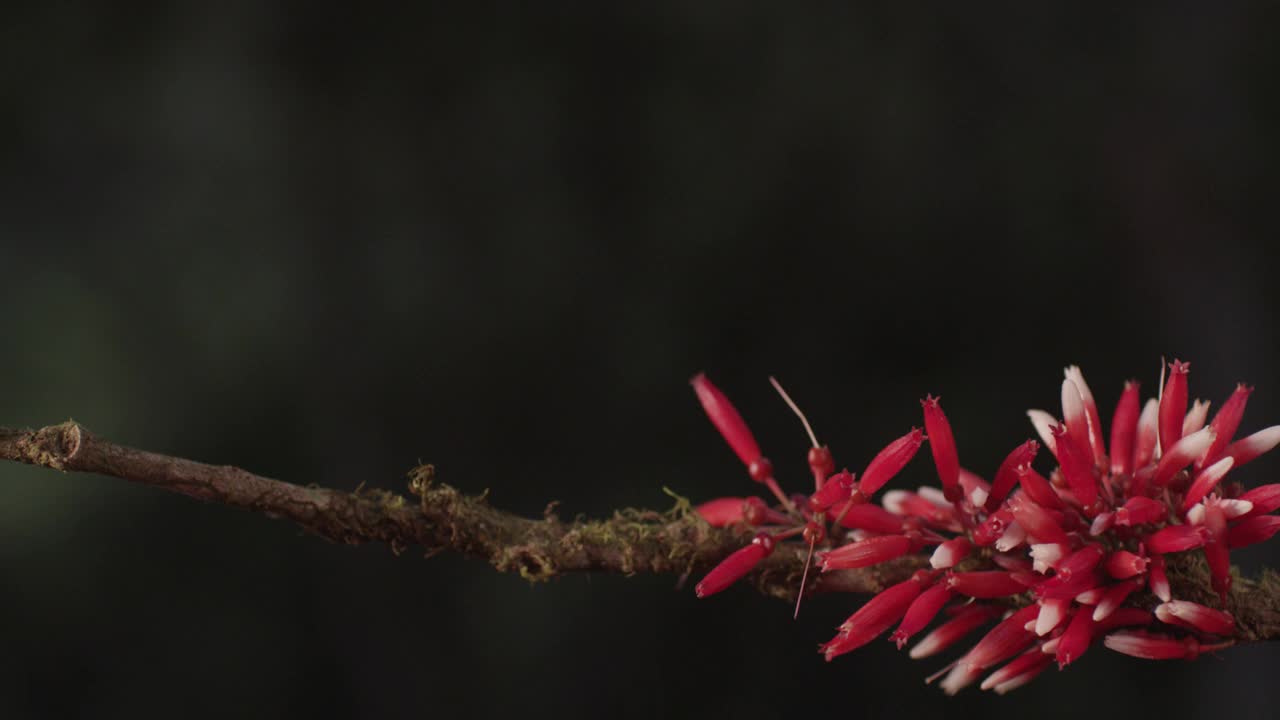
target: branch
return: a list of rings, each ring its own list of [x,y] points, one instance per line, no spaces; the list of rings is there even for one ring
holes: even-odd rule
[[[419,501],[382,490],[348,492],[312,486],[302,486],[263,477],[233,466],[217,466],[121,446],[94,435],[72,421],[36,430],[0,429],[0,458],[67,472],[86,472],[116,477],[189,496],[293,521],[306,531],[335,542],[358,544],[375,541],[387,544],[398,553],[411,546],[422,546],[429,556],[446,550],[487,561],[501,572],[516,572],[530,580],[546,580],[571,572],[658,573],[686,576],[705,571],[746,542],[742,529],[714,529],[682,502],[672,511],[623,510],[604,520],[562,522],[549,510],[542,519],[525,518],[491,507],[483,496],[469,496],[434,480],[434,469],[428,464],[410,472],[409,490]],[[807,592],[875,592],[904,579],[924,564],[924,558],[910,558],[871,569],[811,575]],[[804,555],[783,545],[748,578],[761,593],[781,598],[794,598],[801,576]]]
[[[383,542],[398,553],[413,545],[424,548],[428,556],[447,550],[486,561],[501,572],[515,572],[536,582],[575,572],[649,573],[676,574],[682,581],[691,574],[704,572],[747,541],[742,528],[712,528],[682,500],[673,511],[623,510],[604,520],[562,522],[548,509],[542,519],[525,518],[491,507],[483,496],[468,496],[435,480],[432,465],[419,466],[410,473],[409,491],[418,501],[382,490],[348,492],[311,486],[302,486],[263,477],[233,466],[217,466],[121,446],[95,436],[74,421],[35,430],[0,429],[0,458],[67,472],[86,472],[116,477],[196,498],[291,520],[306,531],[338,543]],[[1236,577],[1228,603],[1243,641],[1280,639],[1280,575],[1269,571],[1256,580]],[[928,564],[924,556],[912,556],[867,569],[811,574],[807,592],[875,593]],[[783,544],[747,578],[764,595],[794,600],[805,560],[801,546]],[[1185,553],[1168,567],[1176,596],[1213,605],[1207,568],[1200,557]]]

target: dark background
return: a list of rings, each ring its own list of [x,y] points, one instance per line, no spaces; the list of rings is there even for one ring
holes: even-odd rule
[[[697,499],[750,492],[750,482],[699,411],[686,380],[704,368],[733,396],[792,486],[803,487],[805,436],[764,380],[777,373],[851,468],[919,420],[919,396],[943,394],[966,466],[987,473],[1030,432],[1023,409],[1056,406],[1062,365],[1081,363],[1108,418],[1123,379],[1136,375],[1153,392],[1162,354],[1193,360],[1192,393],[1221,402],[1241,378],[1258,383],[1242,430],[1280,422],[1276,271],[1277,15],[1222,3],[1082,15],[1036,7],[800,8],[726,3],[357,11],[230,1],[132,9],[63,3],[7,13],[0,27],[0,301],[4,308],[0,423],[38,426],[72,417],[116,441],[322,486],[401,488],[417,460],[435,462],[444,480],[529,515],[558,498],[563,515],[671,505],[663,486]],[[630,717],[697,716],[1014,717],[1269,714],[1280,700],[1277,648],[1247,646],[1193,663],[1145,664],[1096,647],[1076,665],[1003,698],[972,690],[952,700],[920,681],[941,663],[915,663],[883,642],[828,665],[813,650],[856,605],[854,598],[816,598],[794,622],[786,606],[739,589],[703,602],[665,577],[572,577],[536,587],[468,560],[329,545],[282,523],[113,480],[0,467],[0,717]],[[1250,485],[1274,479],[1280,460],[1269,456],[1236,476]],[[900,484],[933,481],[923,457]]]

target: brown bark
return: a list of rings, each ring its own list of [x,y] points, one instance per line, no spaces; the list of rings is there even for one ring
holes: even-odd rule
[[[486,561],[502,572],[515,572],[532,581],[546,580],[571,572],[664,573],[684,577],[704,571],[744,544],[748,536],[741,528],[712,529],[683,500],[671,511],[622,509],[606,519],[563,522],[549,510],[542,519],[525,518],[491,507],[484,496],[469,496],[435,480],[431,465],[420,466],[409,473],[408,496],[382,490],[345,491],[297,485],[256,475],[234,466],[217,466],[121,446],[95,436],[74,421],[35,430],[0,429],[0,458],[67,472],[97,473],[153,486],[192,497],[291,520],[306,531],[332,541],[351,544],[380,541],[398,552],[418,545],[429,555],[448,550]],[[1269,571],[1256,580],[1237,577],[1228,603],[1245,641],[1280,639],[1280,577]],[[806,592],[874,593],[927,565],[924,556],[913,556],[868,569],[811,574]],[[763,594],[794,600],[805,556],[799,545],[784,544],[747,578]],[[1210,596],[1207,571],[1200,559],[1188,555],[1169,567],[1177,597],[1217,605]]]

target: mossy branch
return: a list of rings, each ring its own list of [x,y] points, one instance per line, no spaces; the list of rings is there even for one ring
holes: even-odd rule
[[[522,517],[492,507],[483,496],[470,496],[436,480],[431,465],[415,468],[409,475],[408,496],[382,490],[345,491],[293,484],[264,477],[233,466],[217,466],[121,446],[94,435],[76,422],[68,422],[35,430],[0,429],[0,458],[67,472],[85,472],[111,476],[266,515],[291,520],[306,531],[332,541],[350,544],[382,541],[398,553],[416,545],[430,555],[448,550],[486,561],[502,572],[514,572],[536,582],[575,572],[658,573],[686,576],[703,572],[746,542],[743,529],[713,529],[683,501],[672,511],[623,510],[606,519],[564,522],[549,511],[540,519]],[[924,559],[913,558],[872,570],[830,573],[813,578],[808,592],[875,592],[908,576]],[[749,579],[763,593],[782,598],[794,597],[801,578],[803,556],[780,547]]]
[[[235,466],[217,466],[121,446],[93,435],[78,423],[68,422],[35,430],[0,429],[0,458],[67,472],[84,472],[111,476],[266,515],[291,520],[306,531],[338,543],[383,542],[398,553],[416,545],[430,555],[448,550],[486,561],[501,572],[514,572],[536,582],[575,572],[658,573],[684,577],[704,572],[743,544],[748,536],[742,528],[712,528],[680,500],[672,511],[620,510],[607,519],[562,521],[549,508],[542,518],[526,518],[491,507],[484,496],[470,496],[436,480],[431,465],[420,466],[409,473],[408,496],[382,490],[345,491],[293,484],[256,475]],[[1280,577],[1269,571],[1256,580],[1237,577],[1228,604],[1245,641],[1280,639]],[[872,568],[811,575],[806,592],[874,593],[927,565],[924,556],[913,556]],[[762,594],[793,600],[801,578],[804,552],[784,545],[762,563],[748,579]],[[1176,596],[1210,604],[1208,574],[1202,560],[1189,555],[1169,567]]]

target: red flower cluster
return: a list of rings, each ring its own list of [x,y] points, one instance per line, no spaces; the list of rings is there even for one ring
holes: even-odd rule
[[[909,650],[913,659],[944,651],[981,626],[999,621],[965,653],[937,674],[946,693],[953,694],[987,674],[980,687],[1003,694],[1032,680],[1055,660],[1061,669],[1083,655],[1096,639],[1115,651],[1147,659],[1190,658],[1231,645],[1236,623],[1225,607],[1231,584],[1229,549],[1265,541],[1280,530],[1280,483],[1247,490],[1222,483],[1228,473],[1280,444],[1280,425],[1234,440],[1252,387],[1240,385],[1208,423],[1208,402],[1188,403],[1188,363],[1174,361],[1162,375],[1159,397],[1141,403],[1138,382],[1126,383],[1113,416],[1107,443],[1095,401],[1078,367],[1067,367],[1062,387],[1062,421],[1042,409],[1027,412],[1040,438],[1019,444],[998,467],[990,482],[961,467],[950,424],[936,397],[922,400],[925,431],[916,428],[888,444],[864,469],[860,479],[845,469],[837,472],[830,451],[813,437],[808,459],[816,487],[811,495],[786,496],[746,423],[725,396],[701,373],[691,381],[705,411],[756,481],[766,486],[778,503],[771,506],[759,497],[715,499],[697,509],[711,525],[745,524],[760,529],[750,544],[721,561],[695,588],[699,598],[719,592],[747,574],[786,539],[803,539],[823,572],[869,567],[930,548],[929,568],[883,591],[861,606],[820,649],[828,661],[867,644],[897,624],[889,639],[901,647],[941,616],[943,620]],[[1202,551],[1223,610],[1173,598],[1166,570],[1166,554]],[[887,490],[876,506],[871,499],[907,465],[927,438],[942,489]],[[1047,477],[1032,467],[1042,443],[1058,465]],[[1145,588],[1161,603],[1134,603],[1130,595]]]

